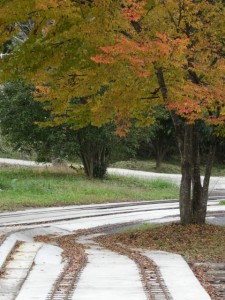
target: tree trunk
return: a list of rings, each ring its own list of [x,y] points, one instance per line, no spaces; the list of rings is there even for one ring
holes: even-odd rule
[[[161,166],[163,160],[166,154],[167,150],[161,143],[160,140],[156,140],[158,141],[154,141],[154,144],[152,146],[156,161],[156,170],[159,170]]]
[[[182,176],[180,188],[180,212],[181,222],[183,225],[192,224],[205,224],[207,208],[208,194],[209,185],[212,167],[216,148],[216,137],[212,137],[211,144],[209,150],[204,177],[203,187],[201,183],[200,168],[199,143],[199,138],[198,134],[197,123],[190,125],[186,124],[174,111],[170,111],[170,114],[173,121],[181,159],[181,172]],[[161,93],[165,103],[167,103],[167,88],[165,82],[162,68],[156,68],[156,73]]]
[[[193,223],[192,222],[192,217],[193,213],[192,206],[191,192],[192,172],[192,143],[193,129],[193,125],[185,125],[184,143],[183,144],[184,147],[182,151],[181,164],[181,170],[182,180],[181,178],[179,205],[180,203],[180,212],[181,224],[185,225]]]
[[[96,178],[103,179],[106,173],[108,164],[109,162],[110,153],[109,146],[102,144],[104,143],[96,142],[91,139],[87,139],[78,132],[77,134],[78,138],[79,148],[79,155],[82,161],[84,167],[85,173],[90,179]]]
[[[193,223],[203,224],[205,223],[206,211],[206,207],[204,208],[202,197],[203,196],[202,189],[201,179],[200,170],[200,164],[199,143],[199,136],[197,128],[197,126],[195,123],[193,130],[193,147],[192,151],[193,161],[192,182],[192,196],[193,216]],[[200,211],[202,213],[201,218],[199,215]]]
[[[193,215],[193,223],[200,224],[204,224],[206,219],[207,208],[208,196],[209,186],[212,168],[215,155],[217,139],[216,137],[212,137],[212,138],[209,149],[206,165],[203,183],[203,186],[201,186],[201,193],[197,193],[196,191],[197,196],[195,198],[193,197],[194,208]],[[194,192],[193,195],[194,197]]]
[[[94,159],[94,163],[93,176],[96,178],[103,179],[106,173],[108,164],[109,162],[110,152],[108,147],[103,145],[99,145],[96,150]]]
[[[84,167],[85,174],[90,178],[93,178],[93,159],[90,153],[88,153],[85,151],[80,150],[80,157],[82,161],[82,163]]]

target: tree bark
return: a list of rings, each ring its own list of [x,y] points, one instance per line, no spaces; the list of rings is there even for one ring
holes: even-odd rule
[[[165,150],[167,150],[162,144],[161,146],[161,142],[158,140],[159,141],[155,142],[155,146],[153,148],[156,160],[156,169],[159,170],[161,166],[163,160],[165,156],[167,151]]]
[[[180,195],[179,199],[180,207],[180,212],[181,224],[185,225],[193,223],[192,222],[192,217],[193,213],[192,206],[191,192],[192,174],[192,143],[193,129],[193,125],[185,125],[185,130],[183,146],[184,146],[182,152],[183,154],[181,158],[181,174],[182,176],[180,188]]]
[[[199,139],[197,123],[189,125],[184,122],[174,111],[170,111],[170,114],[173,121],[181,159],[181,172],[182,178],[181,180],[179,201],[180,205],[180,216],[182,225],[195,224],[204,224],[206,219],[207,206],[209,185],[213,161],[214,160],[216,145],[215,139],[214,137],[209,149],[208,158],[206,165],[203,187],[201,183],[200,168]],[[156,68],[156,73],[161,93],[166,105],[167,102],[167,88],[165,82],[162,68]]]
[[[202,188],[200,170],[200,164],[199,143],[199,136],[197,128],[197,127],[196,123],[193,128],[193,134],[192,155],[193,159],[192,182],[192,196],[193,216],[193,222],[196,223],[205,223],[205,214],[202,215],[201,222],[198,216],[198,211],[199,213],[202,209]]]
[[[83,134],[78,132],[77,134],[79,146],[79,155],[82,161],[84,167],[85,173],[90,179],[96,178],[103,179],[106,173],[108,164],[109,162],[110,154],[110,150],[108,145],[104,145],[104,143],[102,142],[95,142],[94,140],[90,139],[86,139],[81,135]]]
[[[207,207],[208,199],[209,186],[212,168],[215,155],[217,140],[218,139],[214,136],[213,136],[210,143],[208,155],[206,165],[203,183],[203,186],[201,186],[201,193],[198,193],[198,197],[196,196],[193,202],[194,204],[193,218],[193,222],[197,224],[204,224],[206,220]]]
[[[179,117],[174,111],[170,111],[171,118],[172,118],[178,143],[178,147],[180,152],[181,162],[181,173],[182,177],[181,180],[179,201],[180,209],[180,213],[181,223],[185,225],[193,223],[192,215],[193,216],[191,193],[192,168],[191,156],[192,150],[192,135],[193,129],[191,125],[184,125],[182,121]],[[156,69],[156,73],[161,93],[165,103],[167,102],[167,88],[165,82],[162,68]]]
[[[180,153],[180,157],[182,158],[183,154],[184,144],[183,146],[184,140],[184,128],[183,123],[179,116],[172,110],[169,111],[169,112],[171,116],[173,123],[177,140]],[[161,93],[162,96],[165,104],[166,104],[168,99],[167,92],[168,94],[166,84],[165,82],[162,68],[156,68],[156,74],[158,81]]]

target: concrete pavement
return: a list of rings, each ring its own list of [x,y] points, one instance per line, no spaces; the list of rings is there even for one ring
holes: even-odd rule
[[[36,300],[47,299],[53,288],[56,281],[62,272],[65,265],[65,262],[62,261],[62,249],[53,245],[47,245],[43,244],[36,256],[34,260],[34,264],[27,277],[18,294],[17,295],[16,300]]]
[[[173,300],[210,300],[210,297],[202,287],[184,259],[183,259],[181,255],[166,252],[162,251],[142,251],[142,253],[155,262],[159,268],[163,278]]]
[[[125,256],[105,249],[99,246],[98,244],[87,237],[79,237],[79,242],[87,246],[86,252],[88,256],[88,262],[81,275],[72,298],[72,300],[86,300],[91,299],[106,300],[127,300],[125,299],[134,300],[147,300],[148,298],[144,290],[139,270],[136,264],[132,260]]]
[[[115,225],[121,223],[134,221],[139,222],[156,222],[160,223],[175,219],[174,214],[178,214],[178,203],[174,201],[170,203],[165,202],[159,203],[145,203],[138,205],[138,203],[116,204],[81,206],[73,210],[77,218],[67,221],[55,221],[50,226],[46,224],[38,224],[34,229],[28,229],[31,225],[25,225],[14,228],[10,227],[5,228],[18,231],[10,235],[0,247],[0,253],[5,253],[5,260],[12,252],[16,240],[23,241],[26,243],[33,243],[33,237],[37,235],[45,235],[54,234],[59,235],[72,234],[80,229],[94,228],[98,226],[109,225]],[[89,248],[86,251],[88,258],[88,263],[81,273],[74,291],[69,299],[90,299],[96,300],[105,298],[110,299],[111,295],[116,296],[111,299],[119,299],[124,300],[129,299],[147,299],[142,279],[140,276],[140,271],[134,263],[128,257],[124,257],[102,248],[95,244],[81,240],[79,241]],[[34,266],[27,272],[26,279],[22,278],[19,284],[17,281],[12,289],[13,293],[4,295],[4,300],[47,300],[56,281],[60,279],[60,274],[65,266],[61,258],[60,254],[62,250],[54,246],[42,245],[34,259]],[[151,252],[141,252],[157,263],[161,277],[165,284],[170,294],[170,298],[157,298],[161,300],[167,299],[182,300],[206,300],[210,299],[186,264],[179,259],[173,254],[166,254],[166,260],[161,259],[162,253]],[[45,209],[37,209],[26,212],[21,212],[23,217],[28,214],[32,220],[32,212],[36,215],[44,213],[49,210],[51,212],[59,212],[61,208],[49,208]],[[218,205],[218,201],[211,201],[209,207],[209,211],[224,211],[224,207]],[[179,298],[184,288],[185,285],[189,292],[186,298]],[[24,253],[19,256],[27,260],[27,254]],[[181,274],[190,274],[181,280]],[[11,213],[18,218],[19,212]],[[4,283],[1,288],[5,290]],[[125,280],[127,276],[130,280]],[[194,298],[197,294],[199,298]],[[103,215],[99,216],[100,211]],[[21,271],[16,270],[17,274]],[[63,213],[63,207],[60,212]],[[55,255],[57,259],[53,259]],[[132,295],[129,291],[133,291]],[[17,298],[13,297],[17,294]],[[160,259],[157,259],[157,254]]]
[[[51,291],[55,282],[59,280],[66,263],[61,256],[63,250],[53,245],[37,244],[32,240],[35,235],[54,233],[60,235],[73,233],[80,229],[94,228],[99,226],[112,225],[117,225],[121,223],[132,222],[160,223],[177,220],[179,212],[177,201],[147,202],[140,203],[122,203],[102,205],[90,205],[59,208],[37,209],[11,213],[0,213],[0,221],[5,230],[15,230],[19,231],[9,236],[0,247],[0,262],[2,266],[11,252],[11,257],[16,263],[9,270],[0,280],[0,300],[44,300],[51,299]],[[62,290],[62,298],[57,299],[99,300],[103,299],[140,300],[148,298],[145,291],[139,269],[131,259],[104,249],[93,243],[84,239],[79,241],[89,247],[86,251],[89,261],[81,273],[71,298],[65,298]],[[164,253],[152,251],[142,251],[142,254],[154,261],[157,265],[162,278],[169,292],[169,296],[154,299],[193,300],[209,300],[210,298],[181,257],[175,254]],[[149,179],[162,178],[178,184],[180,179],[179,175],[160,174],[136,171],[123,170],[119,169],[108,169],[110,173]],[[225,188],[224,177],[213,178],[211,189],[220,188]],[[218,205],[219,201],[211,201],[209,207],[208,212],[224,212],[224,207]],[[16,240],[24,241],[23,247],[19,251],[19,255],[13,252]],[[42,222],[51,221],[53,225],[33,224],[40,221]],[[36,249],[34,253],[21,250],[28,249],[31,245]],[[6,162],[15,164],[14,159]],[[13,224],[20,226],[12,229]],[[34,166],[32,162],[26,166]],[[12,271],[14,268],[14,275],[10,275]],[[23,160],[18,163],[23,165]],[[212,216],[208,217],[212,220]]]
[[[179,217],[179,205],[177,200],[169,201],[171,200],[162,201],[156,200],[158,201],[148,201],[116,203],[100,204],[95,205],[73,206],[57,207],[36,209],[32,209],[14,212],[8,212],[0,213],[0,226],[9,227],[13,225],[24,226],[30,226],[30,227],[38,225],[43,227],[43,223],[46,222],[50,223],[70,231],[75,230],[93,228],[99,226],[112,225],[130,222],[147,222],[152,223],[157,222],[165,222],[169,219],[177,220]],[[213,200],[208,202],[208,213],[219,212],[223,213],[225,206],[219,205],[219,200]]]
[[[22,243],[15,252],[12,260],[8,261],[5,267],[5,271],[2,275],[0,279],[0,300],[12,300],[16,298],[18,292],[22,286],[31,268],[36,255],[39,249],[43,245],[40,243]]]
[[[53,245],[49,245],[34,242],[32,237],[42,233],[47,234],[51,234],[55,231],[54,227],[46,227],[44,231],[39,228],[28,230],[24,230],[20,233],[12,234],[15,239],[24,240],[24,242],[16,251],[10,248],[9,253],[11,257],[9,262],[5,265],[5,272],[1,275],[0,282],[0,300],[45,300],[49,299],[94,300],[113,299],[124,300],[148,300],[148,295],[144,285],[144,280],[141,275],[141,269],[127,256],[112,252],[101,247],[89,237],[84,236],[79,238],[79,242],[88,248],[86,250],[87,258],[87,264],[81,272],[78,280],[75,285],[69,298],[65,298],[66,292],[62,289],[56,298],[51,298],[51,294],[54,289],[54,284],[59,281],[62,273],[66,265],[66,261],[61,260],[62,249]],[[154,288],[156,284],[153,274],[150,277],[150,282],[155,295],[152,299],[164,300],[168,299],[179,300],[209,300],[210,298],[193,274],[189,267],[179,255],[157,251],[143,251],[140,249],[141,254],[154,261],[158,265],[158,270],[157,274],[160,279],[160,285],[165,285],[167,291],[161,294],[158,288]],[[186,289],[189,292],[183,294],[182,299],[181,296]]]

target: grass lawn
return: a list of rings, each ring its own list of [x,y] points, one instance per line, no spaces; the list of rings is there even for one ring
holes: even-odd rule
[[[2,167],[0,170],[0,211],[7,210],[15,210],[30,207],[42,207],[79,204],[101,203],[125,201],[146,200],[169,199],[178,198],[178,187],[171,183],[162,180],[150,181],[141,180],[130,178],[114,176],[110,176],[103,180],[88,180],[85,176],[66,171],[50,169],[39,169]]]

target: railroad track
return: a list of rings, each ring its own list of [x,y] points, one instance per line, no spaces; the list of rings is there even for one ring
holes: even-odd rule
[[[93,243],[93,234],[87,233],[87,235],[79,237],[79,245],[75,239],[79,236],[71,234],[59,237],[49,237],[49,244],[58,244],[58,246],[64,249],[63,256],[65,259],[66,263],[64,268],[58,276],[56,276],[52,285],[49,289],[48,293],[45,297],[39,299],[52,300],[72,300],[76,299],[76,289],[79,282],[79,279],[85,269],[87,258],[85,254],[83,245],[91,248],[92,246],[98,250],[101,249],[103,253],[105,250],[104,243],[100,245],[95,240]],[[172,300],[172,298],[161,275],[159,268],[142,252],[137,249],[129,249],[124,246],[116,244],[110,249],[122,255],[127,256],[135,262],[139,272],[141,281],[148,300]],[[13,285],[10,289],[12,290],[12,296],[20,293],[16,285],[22,286],[32,273],[32,269],[31,265],[36,253],[40,247],[40,244],[30,244],[24,243],[19,250],[17,250],[18,269],[23,261],[24,253],[25,250],[27,256],[30,259],[29,266],[26,267],[28,276],[24,273],[19,282],[14,280],[13,270],[14,266],[9,266],[6,273],[11,272],[12,274],[12,278],[15,282],[11,281]],[[225,263],[222,264],[209,264],[206,271],[207,282],[214,288],[217,298],[211,298],[214,300],[225,300]],[[40,235],[36,241],[37,243],[45,243],[46,236],[43,236],[43,241]],[[30,258],[30,247],[34,247],[33,256]],[[14,253],[12,253],[9,260],[13,260]],[[104,230],[100,231],[98,235],[102,234]],[[28,299],[21,296],[19,299]],[[20,266],[24,270],[24,265]],[[47,268],[43,264],[43,268]],[[89,242],[84,242],[88,240],[89,238]]]
[[[117,245],[114,250],[127,256],[135,262],[140,272],[142,281],[148,300],[168,300],[172,299],[158,268],[141,252],[125,249],[121,246]],[[60,275],[57,275],[54,283],[49,289],[46,300],[73,300],[76,293],[77,283],[82,270],[86,263],[86,257],[82,251],[75,254],[66,256],[67,261],[68,261]],[[167,204],[171,203],[173,207],[161,208],[152,206],[152,205],[161,203],[159,201],[152,203],[134,203],[126,204],[129,207],[124,207],[125,204],[121,204],[99,205],[93,212],[94,215],[88,215],[88,211],[91,212],[93,208],[86,207],[85,210],[74,208],[74,212],[79,212],[84,215],[71,218],[72,220],[86,218],[90,219],[90,223],[93,222],[91,217],[105,216],[109,217],[113,215],[116,217],[121,214],[127,215],[137,208],[140,213],[145,212],[149,213],[157,210],[174,209],[174,206],[177,205],[176,201],[165,201],[161,204]],[[214,289],[217,296],[216,300],[225,300],[225,264],[214,264],[209,267],[206,273],[208,282]],[[210,212],[209,216],[223,217],[225,214],[222,210],[215,212]],[[59,208],[57,209],[52,209],[52,212],[56,211],[57,213],[63,215]],[[57,245],[62,248],[63,248],[64,241],[63,240]],[[69,253],[75,253],[74,248],[70,248]],[[111,224],[113,230],[119,225]],[[41,220],[38,224],[43,225],[46,223]],[[69,207],[64,210],[69,212],[72,209]],[[26,278],[21,278],[21,285],[24,279],[26,283]],[[125,208],[125,211],[119,211],[120,208]],[[35,216],[38,216],[38,210],[35,211]],[[14,231],[17,231],[18,227],[14,227]],[[21,212],[21,214],[26,215],[26,212]],[[23,256],[21,251],[19,258]],[[103,229],[98,232],[104,232]],[[131,223],[127,222],[127,226]],[[71,239],[72,240],[72,234],[70,234]],[[213,206],[213,199],[211,203]],[[0,247],[1,245],[1,238],[0,240]]]
[[[116,252],[127,256],[135,262],[140,272],[141,278],[146,295],[148,300],[172,300],[170,293],[165,284],[164,280],[158,267],[154,263],[154,262],[144,255],[137,249],[131,249],[124,246],[120,244],[117,244],[108,248]],[[104,241],[100,246],[104,245]]]
[[[76,261],[70,261],[67,265],[63,272],[59,277],[55,283],[54,287],[53,288],[48,295],[46,299],[47,300],[72,300],[73,295],[76,288],[77,281],[79,280],[79,276],[81,271],[85,266],[87,260],[85,255],[82,256],[82,261],[79,262],[75,260]]]
[[[212,300],[224,300],[225,298],[225,263],[210,263],[206,262],[208,263],[197,263],[193,265],[196,267],[201,269],[204,275],[204,279],[207,284],[210,285],[213,290]]]
[[[125,218],[130,215],[137,214],[137,219],[140,214],[147,216],[151,214],[153,217],[155,212],[161,211],[163,212],[168,211],[168,216],[173,217],[178,217],[179,213],[178,209],[179,205],[177,200],[160,200],[156,201],[149,201],[128,203],[108,204],[104,205],[82,206],[56,207],[54,208],[38,209],[15,212],[8,213],[0,213],[0,228],[5,228],[13,226],[30,226],[63,222],[89,220],[93,218],[99,218],[108,216],[110,218],[114,216]],[[209,205],[214,205],[214,202],[217,202],[221,199],[217,197],[210,200]],[[208,212],[208,216],[216,213],[214,212]],[[218,212],[219,215],[223,212]],[[123,221],[119,222],[123,224]]]
[[[145,286],[145,289],[147,293],[148,297],[149,300],[172,300],[172,298],[167,288],[159,270],[156,266],[152,267],[152,261],[140,254],[138,254],[138,258],[134,259],[141,271],[142,279]]]

